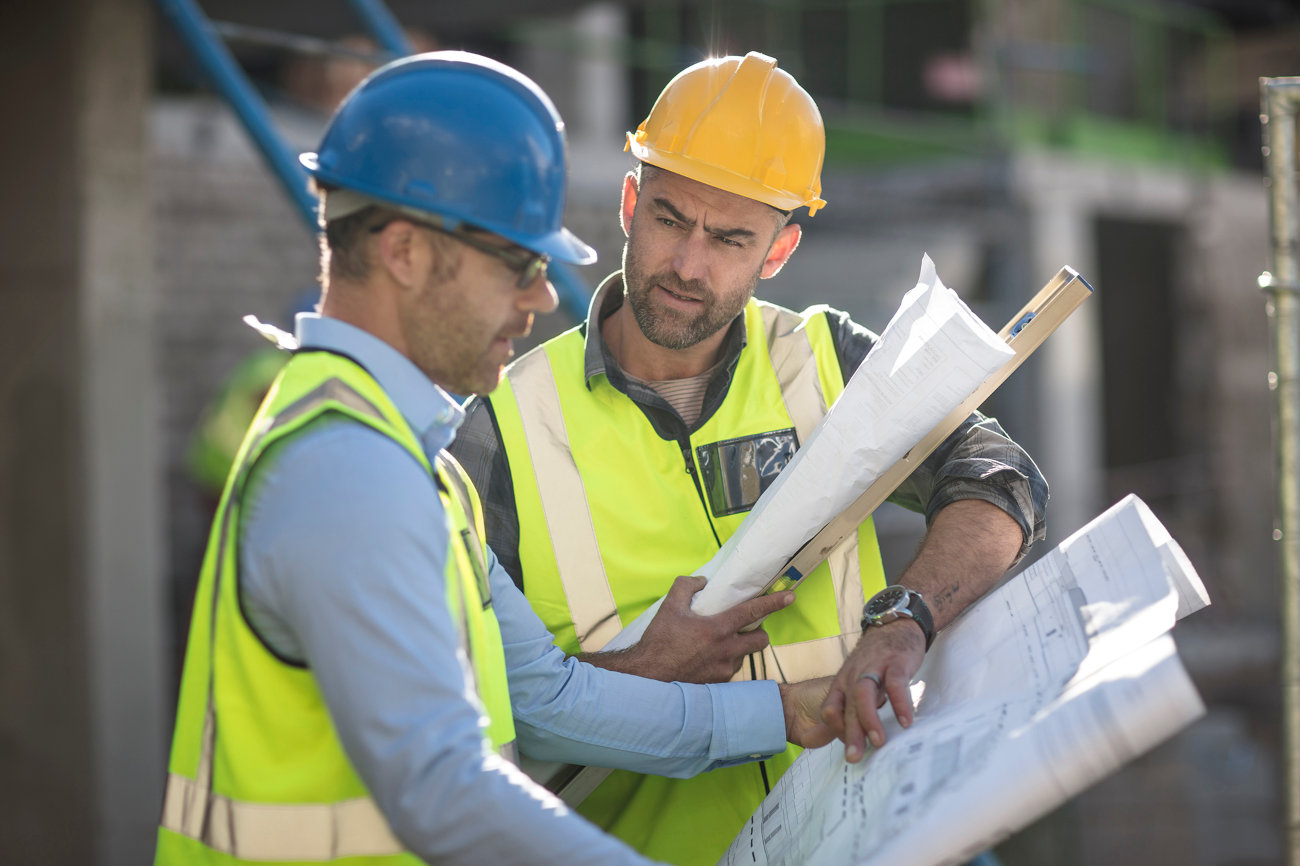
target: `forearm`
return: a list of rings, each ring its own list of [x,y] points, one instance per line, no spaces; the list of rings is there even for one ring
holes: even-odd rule
[[[932,613],[935,630],[943,629],[964,610],[994,587],[1018,556],[1022,545],[1023,535],[1019,523],[1002,509],[983,500],[969,499],[952,502],[936,514],[915,558],[897,581],[922,594]]]
[[[779,691],[772,682],[727,683],[709,686],[658,682],[594,667],[564,656],[527,602],[497,567],[493,572],[494,601],[503,636],[512,704],[521,751],[541,760],[606,766],[681,777],[770,755],[785,749],[785,727]]]
[[[939,512],[958,501],[978,499],[996,506],[1015,520],[1021,531],[1020,556],[1046,535],[1045,514],[1049,491],[1046,481],[1028,454],[1003,431],[997,420],[975,413],[911,474],[889,498],[891,502],[925,514],[931,524]]]
[[[665,664],[642,651],[639,644],[624,649],[589,653],[579,653],[575,658],[579,661],[604,670],[668,682],[674,681]]]

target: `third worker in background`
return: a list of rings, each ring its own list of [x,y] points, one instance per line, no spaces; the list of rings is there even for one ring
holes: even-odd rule
[[[682,605],[666,605],[639,645],[621,652],[599,653],[608,639],[671,588],[666,575],[691,575],[715,554],[825,414],[874,343],[876,336],[838,310],[816,305],[797,313],[753,298],[759,280],[777,275],[799,244],[802,227],[790,221],[795,209],[819,210],[825,132],[814,100],[772,58],[754,53],[700,62],[675,76],[627,144],[638,162],[623,180],[620,219],[627,238],[621,268],[598,287],[585,322],[518,359],[491,397],[475,400],[452,448],[484,495],[489,544],[565,651],[601,666],[670,681],[714,681],[732,676],[793,681],[841,672],[826,705],[827,720],[848,731],[848,758],[862,757],[852,742],[883,740],[875,708],[888,698],[903,724],[911,722],[906,688],[934,634],[991,587],[1043,532],[1047,485],[1031,459],[993,419],[973,414],[890,498],[926,516],[927,532],[915,559],[896,579],[889,602],[913,614],[863,632],[864,603],[888,584],[870,519],[800,584],[796,602],[765,620],[768,647],[747,656],[735,655],[736,641],[712,634]],[[616,772],[584,802],[582,813],[652,857],[679,864],[712,864],[797,754],[794,747],[770,760],[680,780]],[[679,579],[676,593],[697,591],[703,579]]]

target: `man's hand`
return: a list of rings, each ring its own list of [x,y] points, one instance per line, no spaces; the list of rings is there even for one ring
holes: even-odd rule
[[[941,509],[935,516],[915,559],[897,582],[921,593],[931,611],[935,631],[941,630],[992,587],[1014,561],[1023,539],[1018,523],[998,506],[979,500],[958,500]],[[845,756],[850,763],[861,759],[867,739],[878,749],[886,739],[877,711],[888,699],[901,726],[909,727],[914,716],[909,687],[926,654],[924,635],[918,624],[904,617],[883,626],[867,628],[835,679],[822,710],[823,719],[846,745]]]
[[[885,737],[878,710],[888,699],[901,726],[909,727],[914,716],[909,687],[925,656],[925,638],[920,626],[909,619],[901,618],[886,625],[867,629],[833,681],[820,713],[831,732],[845,743],[845,757],[848,762],[855,763],[863,756],[867,739],[876,749],[883,745]]]
[[[779,687],[782,701],[788,741],[804,748],[815,748],[829,743],[834,737],[832,730],[821,719],[821,707],[832,684],[832,678],[825,677],[796,683],[780,683]]]
[[[703,577],[677,577],[639,642],[626,650],[580,655],[581,660],[604,668],[669,682],[715,683],[728,681],[738,670],[745,656],[762,650],[770,644],[766,632],[759,627],[745,633],[740,631],[794,602],[794,591],[786,591],[748,600],[716,615],[706,616],[696,614],[689,609],[692,597],[707,584]]]

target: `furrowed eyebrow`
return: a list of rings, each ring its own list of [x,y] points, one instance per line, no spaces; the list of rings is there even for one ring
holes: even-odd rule
[[[754,239],[758,235],[753,231],[742,228],[719,229],[706,226],[705,228],[708,233],[716,237],[735,239]],[[676,221],[691,227],[695,226],[696,222],[689,219],[664,198],[658,197],[653,200],[656,207],[666,212]]]

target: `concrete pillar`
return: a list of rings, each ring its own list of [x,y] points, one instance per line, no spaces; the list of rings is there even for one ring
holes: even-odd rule
[[[1094,299],[1089,299],[1035,353],[1040,375],[1034,380],[1039,392],[1033,404],[1039,409],[1040,433],[1034,456],[1053,490],[1048,520],[1050,544],[1062,540],[1095,516],[1104,505],[1101,405],[1100,325]],[[1016,167],[1016,193],[1025,208],[1032,231],[1031,268],[1042,282],[1066,264],[1096,283],[1090,203],[1067,184],[1055,182],[1054,161],[1027,158]]]
[[[582,40],[575,66],[575,82],[578,94],[574,116],[567,120],[573,136],[590,138],[602,143],[619,140],[625,128],[631,128],[629,117],[626,57],[622,54],[628,31],[626,10],[617,3],[603,2],[593,4],[576,13],[573,20],[574,30]]]
[[[151,95],[151,4],[145,0],[96,0],[82,17],[79,124],[81,222],[80,315],[84,479],[86,614],[88,636],[96,862],[115,866],[145,862],[151,859],[161,798],[171,708],[165,700],[166,660],[161,406],[150,198],[147,193],[146,115]]]
[[[160,448],[144,125],[150,80],[150,7],[146,0],[52,0],[39,4],[7,4],[0,18],[0,112],[7,132],[0,139],[0,180],[6,211],[0,247],[0,547],[0,816],[0,848],[13,863],[136,864],[149,861],[159,806],[166,740],[163,692]]]

